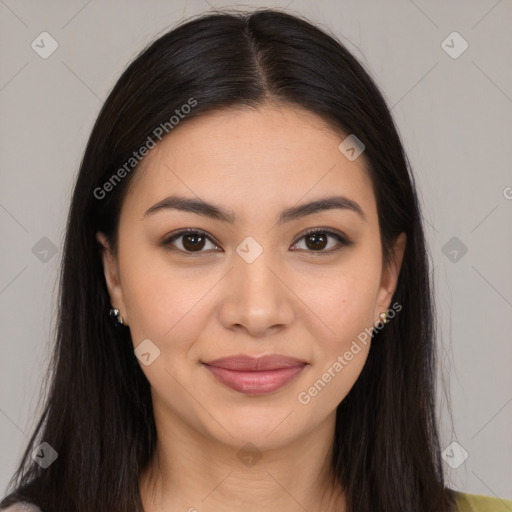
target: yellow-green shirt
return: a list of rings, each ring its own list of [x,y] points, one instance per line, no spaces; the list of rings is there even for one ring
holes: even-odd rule
[[[512,512],[512,500],[492,497],[481,495],[469,494],[455,491],[456,501],[457,507],[455,512]]]
[[[456,503],[457,509],[453,512],[512,512],[512,501],[510,500],[480,495],[469,494],[455,491]],[[40,512],[39,508],[33,505],[17,503],[5,509],[5,512]]]

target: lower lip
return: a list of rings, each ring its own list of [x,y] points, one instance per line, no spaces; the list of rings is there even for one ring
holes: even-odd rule
[[[258,395],[267,394],[283,387],[301,372],[305,367],[305,365],[274,370],[258,371],[240,371],[230,370],[223,368],[204,365],[214,376],[220,382],[232,389],[245,394]]]

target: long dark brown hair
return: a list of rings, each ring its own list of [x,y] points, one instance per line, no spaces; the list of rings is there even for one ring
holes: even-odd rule
[[[386,264],[393,242],[402,231],[407,234],[407,245],[393,301],[402,305],[402,311],[383,329],[375,333],[367,361],[355,385],[337,409],[332,469],[347,496],[349,512],[447,512],[453,508],[452,491],[445,486],[436,419],[435,400],[436,376],[434,314],[428,255],[414,179],[387,104],[366,70],[337,39],[303,19],[274,9],[251,12],[222,11],[193,18],[155,40],[127,67],[106,100],[90,135],[74,188],[66,230],[60,286],[56,339],[52,362],[48,369],[43,411],[18,468],[9,485],[10,495],[3,500],[2,507],[19,500],[31,501],[47,512],[142,512],[138,478],[155,451],[156,434],[149,383],[135,357],[128,327],[113,329],[108,314],[110,302],[95,232],[104,232],[115,251],[120,207],[128,186],[139,165],[127,169],[126,164],[162,124],[170,129],[170,118],[193,97],[194,105],[180,123],[217,109],[247,105],[257,108],[269,100],[310,110],[345,134],[355,134],[365,145],[364,156],[376,196],[383,254]],[[32,450],[45,441],[58,452],[58,459],[44,470],[31,457]],[[125,165],[126,175],[111,186],[103,186]]]

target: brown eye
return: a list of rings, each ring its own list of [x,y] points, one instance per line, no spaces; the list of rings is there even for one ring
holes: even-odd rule
[[[344,246],[347,246],[351,244],[347,238],[338,233],[328,230],[317,229],[304,234],[295,245],[295,248],[301,240],[305,241],[305,250],[309,252],[329,253],[334,252],[340,249]],[[339,243],[332,245],[332,244],[328,247],[329,243],[329,239],[334,239]]]
[[[208,252],[207,250],[203,250],[210,242],[212,250],[218,248],[204,232],[196,230],[184,230],[173,235],[162,241],[162,245],[168,247],[169,249],[188,253],[195,253]]]
[[[305,250],[306,252],[322,254],[329,254],[341,249],[342,247],[351,245],[353,243],[340,233],[335,232],[329,229],[316,229],[310,231],[301,237],[295,244],[292,250]],[[195,254],[207,253],[213,250],[221,250],[204,231],[190,229],[186,229],[178,232],[163,240],[161,245],[173,251],[188,254]],[[303,239],[305,242],[305,247],[297,247]],[[334,240],[338,243],[330,243],[330,240]]]
[[[313,250],[320,250],[325,249],[326,245],[327,245],[329,236],[324,233],[317,232],[306,236],[305,238],[307,247]]]
[[[185,249],[191,251],[200,250],[204,247],[206,238],[200,234],[188,234],[186,235],[182,235],[182,240],[183,238],[182,244]]]

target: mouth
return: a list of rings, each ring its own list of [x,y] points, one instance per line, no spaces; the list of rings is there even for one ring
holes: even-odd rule
[[[242,355],[220,359],[201,364],[222,384],[238,392],[250,395],[264,395],[282,388],[296,377],[308,366],[307,362],[295,358],[278,355],[272,355],[255,358]]]

